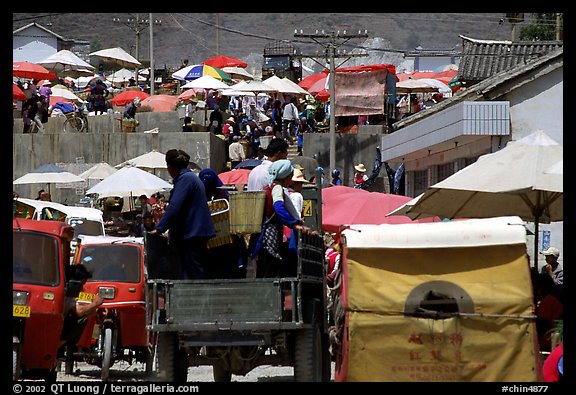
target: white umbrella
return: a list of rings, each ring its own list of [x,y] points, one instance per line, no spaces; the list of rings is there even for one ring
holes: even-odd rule
[[[422,79],[407,79],[396,83],[396,89],[397,93],[417,93],[438,92],[439,88],[421,80]]]
[[[210,90],[211,89],[215,90],[222,89],[228,89],[229,85],[226,84],[209,75],[206,75],[190,81],[180,87],[182,89],[193,88],[197,88]]]
[[[63,98],[84,103],[85,101],[76,95],[71,91],[67,89],[59,88],[51,88],[52,94],[54,96],[62,97]]]
[[[49,189],[51,183],[63,183],[84,182],[84,179],[57,166],[52,164],[45,164],[18,178],[12,182],[14,185],[27,184],[47,184]]]
[[[122,68],[125,67],[132,67],[141,66],[141,63],[127,52],[123,49],[119,47],[114,47],[93,52],[88,55],[93,56],[100,58],[105,62],[117,65]]]
[[[527,221],[532,221],[535,225],[534,263],[536,268],[538,261],[538,222],[546,223],[563,220],[563,175],[545,172],[563,158],[563,147],[540,130],[522,139],[508,143],[506,147],[494,153],[483,155],[475,162],[442,181],[429,187],[408,212],[408,214],[423,213],[432,214],[448,218],[481,218],[516,215]]]
[[[405,203],[401,206],[387,214],[386,216],[395,216],[393,215],[407,216],[413,220],[430,217],[434,217],[437,216],[433,214],[421,213],[414,213],[410,211],[413,207],[425,193],[423,193],[409,201]]]
[[[240,86],[240,88],[232,86],[231,88],[237,90],[248,92],[252,92],[256,94],[263,93],[273,93],[279,90],[267,84],[260,80],[252,80]]]
[[[166,181],[148,172],[135,167],[124,167],[107,177],[86,192],[87,195],[92,194],[97,194],[101,197],[118,196],[122,197],[127,196],[138,196],[144,194],[148,196],[158,192],[173,188],[172,185]]]
[[[239,67],[223,67],[222,70],[232,77],[234,78],[245,79],[254,79],[254,75],[250,73],[243,68]]]
[[[46,68],[56,73],[60,73],[65,74],[70,71],[86,69],[94,70],[96,68],[82,59],[72,52],[68,50],[62,50],[40,61],[35,63],[40,64]]]
[[[563,175],[563,160],[560,160],[553,165],[548,168],[548,169],[543,172],[546,174],[558,174]]]
[[[263,81],[264,84],[268,85],[277,90],[277,92],[281,93],[297,95],[301,94],[301,90],[287,84],[280,78],[274,75]]]
[[[107,76],[106,79],[112,83],[119,83],[126,82],[131,78],[135,78],[135,73],[133,70],[125,69],[127,68],[123,68]],[[139,81],[145,81],[146,77],[139,75],[138,78]]]
[[[306,95],[310,95],[310,93],[306,90],[300,86],[296,83],[286,77],[285,77],[281,79],[283,80],[286,85],[294,87],[297,90],[302,94]]]
[[[82,179],[87,180],[95,179],[97,180],[101,180],[111,175],[117,171],[117,169],[105,162],[101,162],[96,164],[90,168],[79,175]]]
[[[451,88],[448,87],[448,85],[441,81],[433,78],[421,78],[416,81],[419,81],[424,82],[432,86],[438,88],[439,93],[452,93]]]
[[[116,168],[120,168],[130,166],[147,169],[167,169],[166,160],[165,154],[155,150],[149,152],[131,159],[130,159],[115,166]]]

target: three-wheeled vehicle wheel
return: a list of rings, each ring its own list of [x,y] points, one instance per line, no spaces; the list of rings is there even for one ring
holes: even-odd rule
[[[157,345],[157,368],[158,378],[160,381],[175,382],[185,382],[187,379],[188,363],[186,351],[180,349],[178,345],[178,337],[177,333],[162,332],[158,334]]]
[[[102,381],[106,381],[109,379],[111,363],[112,363],[112,342],[113,332],[112,328],[105,328],[103,334],[103,340],[102,345],[103,343],[102,358],[102,364],[101,377]]]
[[[314,325],[313,327],[304,329],[297,331],[295,339],[295,345],[294,378],[296,382],[319,382],[323,381],[324,371],[323,367],[324,363],[322,335],[318,326]]]
[[[229,369],[221,364],[214,364],[213,367],[213,377],[215,382],[231,382],[232,373]]]

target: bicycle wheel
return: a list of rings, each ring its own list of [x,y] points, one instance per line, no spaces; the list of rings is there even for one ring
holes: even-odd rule
[[[85,122],[82,118],[76,117],[71,117],[64,122],[64,131],[69,133],[72,132],[82,132],[85,126]]]

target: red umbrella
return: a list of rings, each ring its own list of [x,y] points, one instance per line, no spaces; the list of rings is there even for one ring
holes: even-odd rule
[[[322,90],[326,89],[326,84],[328,76],[329,75],[324,75],[324,78],[319,79],[314,83],[312,84],[308,90],[308,92],[314,95],[322,91]]]
[[[149,107],[152,109],[152,112],[168,112],[175,111],[176,104],[179,100],[178,97],[170,95],[162,94],[157,95],[153,95],[146,98],[141,101],[141,105]]]
[[[417,220],[412,220],[406,216],[385,216],[390,212],[396,209],[412,199],[406,196],[376,192],[370,192],[360,189],[343,186],[336,186],[323,189],[322,192],[323,203],[322,212],[322,226],[325,231],[332,232],[338,232],[340,225],[369,224],[396,224],[416,222],[433,222],[434,218],[428,218]]]
[[[246,68],[248,64],[244,61],[228,56],[220,55],[208,59],[203,62],[203,64],[222,69],[224,67],[237,67]]]
[[[23,101],[27,99],[26,95],[24,93],[18,86],[16,83],[13,83],[13,99]]]
[[[247,184],[249,175],[251,170],[247,169],[236,169],[218,174],[218,176],[222,182],[222,183],[226,185]]]
[[[314,97],[319,100],[324,101],[328,101],[330,98],[330,92],[326,89],[322,89],[321,91],[317,93]]]
[[[328,76],[328,71],[324,72],[313,74],[303,78],[298,84],[298,85],[307,90],[308,90],[310,93],[309,88],[320,79],[324,79]]]
[[[22,78],[39,79],[44,79],[51,80],[56,78],[56,75],[48,70],[44,67],[40,65],[33,63],[23,61],[25,62],[13,62],[13,76]]]
[[[113,105],[120,106],[124,106],[130,102],[136,97],[138,97],[143,100],[150,96],[148,93],[138,90],[129,90],[120,93],[111,99],[110,101]]]

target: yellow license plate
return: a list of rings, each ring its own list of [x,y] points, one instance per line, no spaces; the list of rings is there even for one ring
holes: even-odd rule
[[[82,301],[86,301],[91,302],[93,298],[94,294],[84,292],[80,292],[78,298],[78,300]]]
[[[14,305],[13,306],[13,316],[18,317],[30,317],[30,314],[31,310],[30,306]]]

